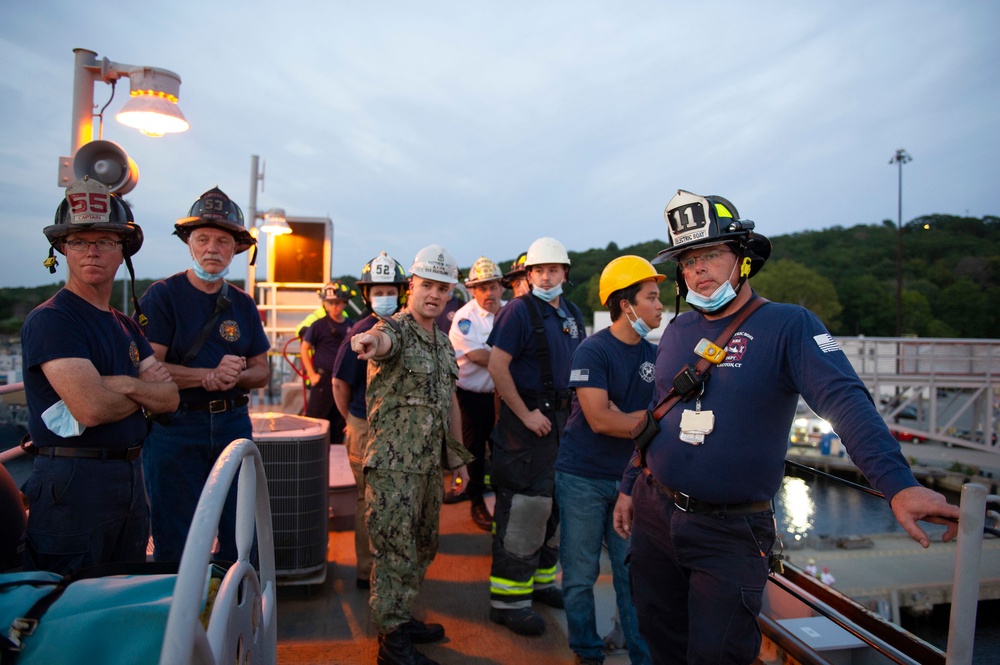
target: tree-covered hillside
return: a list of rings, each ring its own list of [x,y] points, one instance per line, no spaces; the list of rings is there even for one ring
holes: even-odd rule
[[[897,227],[889,219],[881,225],[858,225],[770,237],[773,247],[771,258],[751,283],[758,292],[772,300],[801,304],[816,313],[835,335],[895,336]],[[910,220],[902,229],[903,333],[929,337],[995,338],[1000,327],[1000,218],[989,216],[982,218],[931,215]],[[666,240],[656,240],[620,249],[613,241],[604,248],[571,253],[571,282],[564,294],[579,305],[589,320],[594,309],[602,309],[598,299],[599,276],[606,263],[619,256],[633,253],[650,259],[666,246]],[[0,289],[0,333],[17,334],[27,312],[57,291],[59,284],[40,287]],[[662,284],[662,297],[667,315],[672,315],[675,299],[673,262],[658,266],[668,279]],[[121,308],[122,297],[120,280],[111,303]],[[514,257],[493,257],[506,270]],[[152,280],[140,280],[135,287],[142,294]],[[355,276],[348,275],[341,278],[352,284]]]

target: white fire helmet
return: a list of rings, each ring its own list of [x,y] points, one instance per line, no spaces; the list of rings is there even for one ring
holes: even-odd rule
[[[501,270],[497,264],[484,256],[482,256],[475,261],[470,270],[470,275],[465,281],[465,286],[473,286],[492,281],[497,281],[502,279],[503,275]]]
[[[526,268],[536,265],[547,264],[560,264],[569,266],[571,263],[564,245],[556,239],[549,237],[544,237],[536,240],[528,247],[525,263]]]

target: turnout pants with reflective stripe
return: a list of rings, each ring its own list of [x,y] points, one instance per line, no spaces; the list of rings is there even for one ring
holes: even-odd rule
[[[517,608],[530,606],[534,589],[553,585],[558,555],[558,512],[554,497],[554,466],[558,450],[559,436],[568,414],[565,410],[547,414],[554,426],[547,436],[539,437],[526,428],[506,404],[502,404],[498,423],[491,437],[493,448],[491,479],[496,497],[492,551],[493,556],[490,580],[492,606],[500,608]]]

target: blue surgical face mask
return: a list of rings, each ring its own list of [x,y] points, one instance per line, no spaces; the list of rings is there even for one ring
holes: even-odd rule
[[[685,299],[690,304],[706,313],[712,313],[718,311],[734,299],[737,295],[729,280],[715,290],[712,295],[706,298],[698,294],[693,290],[689,289]]]
[[[70,412],[62,399],[52,405],[41,414],[41,418],[48,429],[58,436],[65,438],[75,437],[81,435],[87,428],[79,423]]]
[[[388,317],[394,314],[397,309],[397,296],[373,296],[371,299],[371,307],[374,313],[382,317]]]
[[[209,273],[203,269],[197,261],[198,260],[192,259],[192,267],[195,274],[201,280],[209,282],[214,282],[222,279],[229,273],[229,266],[227,266],[218,273],[214,274]]]
[[[630,303],[629,305],[632,313],[636,318],[634,321],[630,319],[629,320],[634,330],[641,338],[645,339],[652,329],[647,325],[643,319],[636,314]]]
[[[544,289],[537,286],[532,286],[532,291],[533,295],[546,302],[551,302],[562,294],[562,283],[549,289]]]

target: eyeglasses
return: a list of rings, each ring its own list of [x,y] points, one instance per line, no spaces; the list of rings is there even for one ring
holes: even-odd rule
[[[733,252],[717,250],[704,253],[699,256],[682,259],[678,261],[679,266],[686,271],[694,269],[698,262],[700,261],[707,265],[717,263],[725,254],[731,254]]]
[[[89,241],[80,239],[65,240],[65,246],[74,251],[79,252],[87,251],[91,245],[96,246],[97,250],[101,252],[108,252],[112,251],[117,247],[123,243],[119,240],[103,239],[95,241]]]

